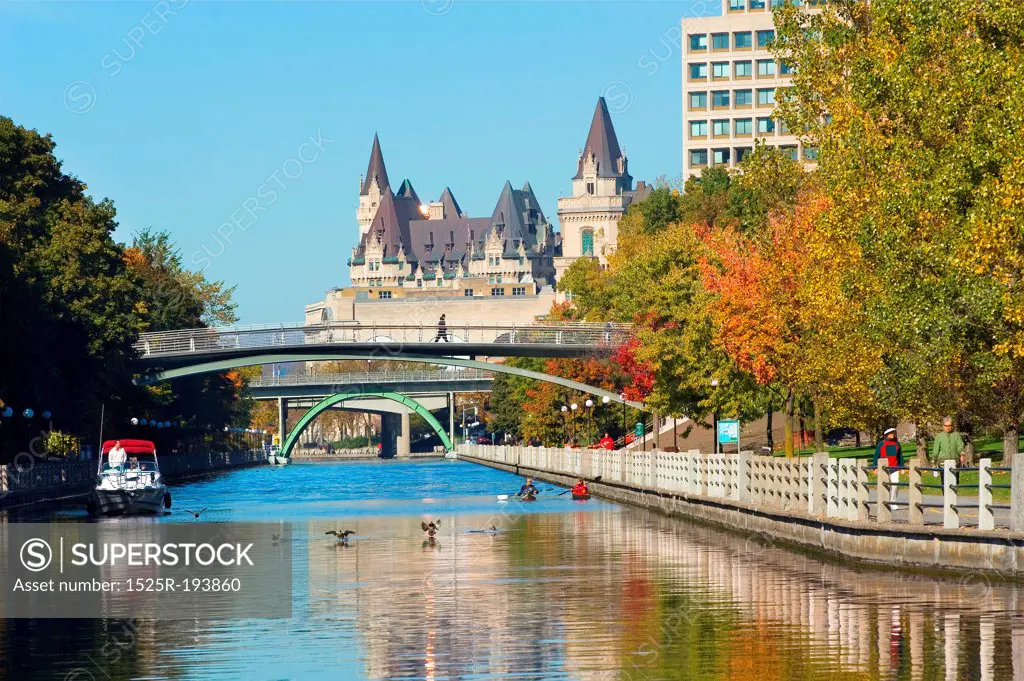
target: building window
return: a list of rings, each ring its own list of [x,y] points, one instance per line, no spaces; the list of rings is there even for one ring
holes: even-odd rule
[[[730,96],[729,91],[717,91],[713,93],[712,103],[714,108],[729,108]]]
[[[691,167],[707,166],[708,154],[707,150],[691,150],[689,157]]]
[[[594,256],[594,240],[593,231],[589,229],[582,230],[581,239],[581,251],[583,256]]]
[[[503,288],[492,288],[491,291],[491,295],[496,297],[499,296],[504,296],[505,294],[505,289]]]
[[[706,51],[708,46],[707,39],[707,34],[694,34],[689,36],[690,42],[690,51]]]
[[[773,77],[776,73],[776,66],[774,60],[758,60],[757,64],[759,77]]]
[[[437,279],[436,282],[437,287],[442,287],[443,285],[444,280],[443,279],[443,275]]]
[[[467,297],[473,297],[474,293],[474,289],[465,289],[464,292],[464,296]]]
[[[693,92],[689,94],[689,105],[691,109],[697,109],[706,110],[707,106],[707,92]]]
[[[388,291],[384,290],[386,291],[379,291],[378,294],[378,298],[381,299],[391,299],[392,297],[392,291]]]
[[[794,161],[799,161],[799,155],[797,147],[793,146],[786,146],[781,148],[784,154],[790,159]]]
[[[720,33],[718,34],[712,34],[712,44],[713,50],[720,51],[728,51],[730,48],[729,33]]]
[[[788,64],[784,62],[779,62],[779,71],[780,75],[787,76],[792,75],[794,71],[793,67]]]
[[[735,74],[737,78],[750,78],[752,75],[752,62],[748,60],[740,61],[735,62]]]
[[[785,120],[780,118],[777,122],[778,128],[779,133],[785,135],[790,134],[790,131],[787,124],[786,124]]]
[[[694,80],[707,79],[707,63],[694,63],[689,65],[690,79]]]
[[[761,30],[757,32],[757,42],[759,48],[768,48],[771,42],[774,40],[775,34],[774,30]],[[762,3],[762,9],[763,7],[763,1]]]
[[[400,261],[397,268],[399,272],[404,271],[404,269],[405,263]]]
[[[735,90],[735,102],[737,107],[748,107],[752,106],[753,100],[753,91],[750,89]]]
[[[725,79],[729,78],[729,62],[714,62],[712,65],[712,74],[714,79]]]
[[[715,120],[713,123],[713,133],[715,137],[728,136],[729,134],[729,120]]]
[[[807,161],[818,161],[819,152],[817,147],[804,147],[803,152],[804,159]]]
[[[742,163],[752,152],[752,147],[742,147],[736,149],[736,159],[737,163]]]
[[[750,10],[761,10],[765,9],[766,5],[766,0],[750,0]]]
[[[743,32],[736,32],[734,35],[734,46],[736,50],[747,49],[751,49],[753,44],[753,37],[751,31],[747,31]]]
[[[771,118],[757,118],[757,129],[759,134],[770,134],[775,132],[775,121]]]
[[[512,287],[512,296],[526,296],[526,287]]]
[[[775,104],[775,88],[758,89],[758,106],[766,106]]]
[[[422,279],[417,279],[417,288],[421,288],[423,287],[423,283]]]
[[[735,135],[752,135],[753,131],[753,121],[749,118],[735,119]]]
[[[729,0],[729,7],[730,11],[744,11],[746,4],[746,0]]]
[[[595,192],[595,187],[594,183],[590,182],[589,181],[586,185],[586,191],[588,195],[593,195]]]
[[[705,120],[690,121],[690,137],[706,137],[707,133],[707,121]]]
[[[727,149],[715,149],[713,152],[713,161],[714,165],[728,165],[730,158],[730,151]]]
[[[495,282],[495,275],[491,274],[489,277],[489,282],[490,284],[494,284]]]

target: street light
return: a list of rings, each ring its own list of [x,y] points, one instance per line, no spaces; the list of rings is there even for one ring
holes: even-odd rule
[[[718,425],[720,417],[720,413],[717,402],[713,414],[713,450],[715,454],[721,453],[718,432]],[[719,385],[719,380],[716,378],[711,378],[710,382],[711,388],[717,388]]]
[[[584,404],[587,410],[588,418],[588,429],[587,436],[588,444],[593,440],[593,410],[594,404],[593,400],[588,398]]]
[[[563,415],[563,441],[569,439],[569,435],[568,414],[569,409],[568,406],[563,404],[560,409]]]

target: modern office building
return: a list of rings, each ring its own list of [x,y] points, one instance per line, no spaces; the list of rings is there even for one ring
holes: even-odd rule
[[[778,90],[789,84],[791,73],[787,65],[776,61],[769,48],[775,34],[772,8],[787,0],[722,0],[723,14],[719,17],[706,17],[683,20],[683,178],[697,175],[708,166],[734,168],[753,148],[756,139],[783,149],[793,158],[811,166],[816,163],[817,149],[802,146],[797,137],[773,116]]]

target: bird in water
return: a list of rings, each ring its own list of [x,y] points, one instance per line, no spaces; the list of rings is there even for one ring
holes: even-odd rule
[[[497,534],[501,531],[493,524],[487,529],[477,530],[470,530],[469,533],[486,534]]]
[[[276,543],[279,542],[283,535],[275,533],[271,536],[272,542]]]
[[[429,538],[433,538],[437,533],[439,529],[440,525],[440,518],[435,522],[430,522],[429,524],[425,522],[421,522],[421,527],[424,532],[426,532]]]
[[[337,543],[340,545],[347,545],[349,535],[354,535],[355,531],[347,529],[343,531],[333,530],[325,532],[325,535],[332,535],[337,537]]]
[[[201,514],[207,510],[209,509],[205,508],[204,508],[199,511],[193,511],[186,509],[185,510],[186,513],[189,513],[193,515],[194,519],[199,519]]]

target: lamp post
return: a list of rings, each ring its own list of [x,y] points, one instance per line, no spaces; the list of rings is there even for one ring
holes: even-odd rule
[[[588,398],[584,404],[587,410],[588,422],[586,438],[588,442],[588,446],[593,440],[593,408],[595,404],[592,399]]]
[[[563,404],[560,409],[562,413],[563,417],[563,441],[568,440],[568,407]]]
[[[576,443],[576,434],[575,413],[579,408],[577,403],[573,402],[570,406],[571,412],[570,418],[571,428],[571,441],[574,446]]]
[[[718,424],[720,416],[720,411],[716,401],[716,405],[713,414],[713,430],[714,454],[720,454],[720,446],[718,434]],[[710,384],[712,388],[716,388],[719,386],[719,382],[717,378],[712,378]]]

